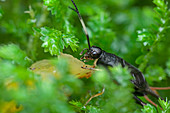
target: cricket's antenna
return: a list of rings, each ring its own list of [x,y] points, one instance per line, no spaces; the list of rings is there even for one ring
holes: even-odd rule
[[[71,0],[75,8],[76,9],[69,7],[69,8],[76,12],[78,15],[80,21],[84,30],[85,34],[87,38],[89,49],[91,48],[89,39],[89,35],[88,35],[86,27],[84,22],[80,14],[76,5],[73,0]]]

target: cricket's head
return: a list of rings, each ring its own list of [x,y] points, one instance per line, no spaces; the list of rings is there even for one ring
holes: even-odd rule
[[[87,50],[87,51],[81,58],[81,59],[92,60],[98,59],[102,53],[102,49],[98,47],[94,46],[93,46],[91,47],[89,48],[91,49],[84,48],[86,49],[83,49],[83,51],[79,54],[82,55],[84,51],[85,50]]]

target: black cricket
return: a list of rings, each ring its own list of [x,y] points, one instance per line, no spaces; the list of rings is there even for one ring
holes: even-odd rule
[[[68,7],[77,13],[83,28],[87,38],[88,44],[88,48],[86,48],[80,53],[82,54],[86,49],[87,51],[83,56],[81,59],[93,60],[97,60],[96,65],[101,65],[107,68],[109,67],[113,67],[119,64],[121,64],[122,67],[128,67],[129,70],[134,79],[130,81],[134,84],[135,88],[135,92],[133,93],[135,101],[140,104],[143,106],[147,104],[145,103],[136,96],[143,96],[147,98],[145,99],[150,99],[147,96],[148,94],[157,98],[157,99],[160,98],[162,99],[159,95],[154,92],[149,86],[142,72],[139,70],[134,66],[130,64],[123,59],[118,56],[114,55],[116,54],[109,53],[103,50],[99,47],[94,46],[90,46],[89,36],[87,32],[86,27],[82,18],[80,14],[76,5],[73,0],[71,0],[75,8]],[[154,105],[156,106],[157,105],[150,100],[147,101],[149,101]],[[159,89],[158,87],[157,89]]]

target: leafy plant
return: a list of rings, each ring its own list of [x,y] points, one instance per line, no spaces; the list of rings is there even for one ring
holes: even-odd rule
[[[146,70],[148,75],[147,77],[150,77],[150,74],[152,77],[152,75],[148,70],[152,71],[151,70],[151,68],[155,69],[156,63],[151,65],[149,67],[147,66],[152,60],[152,59],[156,60],[158,58],[154,58],[153,53],[155,56],[159,52],[163,51],[163,47],[159,47],[163,44],[162,42],[166,41],[168,37],[167,34],[169,30],[169,24],[170,20],[169,15],[170,15],[170,11],[168,8],[168,2],[166,2],[163,0],[154,0],[153,2],[156,6],[154,9],[155,13],[154,18],[154,22],[149,29],[138,30],[138,36],[137,40],[141,42],[142,42],[143,46],[142,50],[143,54],[137,58],[136,63],[140,64],[139,68],[144,71],[145,70]],[[156,78],[164,79],[165,77],[165,73],[161,66],[160,68],[159,65],[156,73],[156,70],[154,74],[153,76],[157,77]],[[159,64],[159,62],[157,63],[158,64]],[[158,79],[157,81],[159,81]],[[161,73],[163,74],[160,74]]]
[[[78,47],[77,43],[78,43],[77,39],[73,36],[70,34],[64,34],[60,31],[53,29],[51,29],[47,27],[44,27],[39,30],[36,31],[39,31],[42,35],[44,35],[39,38],[43,41],[42,47],[44,47],[44,52],[48,52],[49,51],[51,55],[58,55],[62,52],[63,52],[64,47],[66,47],[67,48],[70,44],[71,49],[74,51],[76,51],[76,47]]]
[[[1,19],[3,15],[3,11],[0,5],[0,19]]]
[[[169,113],[170,111],[170,105],[168,100],[166,98],[166,101],[159,99],[159,104],[160,104],[162,109],[159,108],[161,107],[157,107],[157,109],[151,105],[149,104],[148,103],[145,107],[144,105],[144,109],[142,109],[142,112],[145,113]]]

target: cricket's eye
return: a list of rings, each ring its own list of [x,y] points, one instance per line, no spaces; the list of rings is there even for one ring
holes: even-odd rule
[[[99,58],[102,52],[101,48],[94,46],[92,46],[88,52],[88,54],[89,54],[91,58],[95,59]]]
[[[94,50],[92,53],[92,56],[96,56],[97,54],[96,50],[95,52]]]
[[[93,51],[91,55],[93,58],[98,58],[99,55],[98,54],[96,51]]]
[[[91,54],[92,58],[97,59],[95,58],[99,58],[101,53],[99,52],[101,51],[92,51]]]

